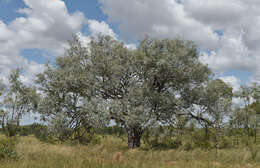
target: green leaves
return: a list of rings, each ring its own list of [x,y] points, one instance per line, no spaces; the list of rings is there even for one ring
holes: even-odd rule
[[[189,97],[195,92],[196,88],[200,87],[203,82],[207,81],[211,73],[208,67],[199,62],[196,48],[193,43],[180,40],[162,40],[146,38],[140,44],[136,50],[130,50],[125,47],[123,43],[107,36],[101,36],[92,40],[88,47],[83,47],[77,37],[69,43],[70,47],[66,52],[64,57],[59,57],[56,61],[56,65],[52,67],[49,66],[43,74],[38,75],[36,82],[39,86],[39,88],[44,94],[39,110],[50,118],[54,118],[62,115],[69,124],[67,127],[83,126],[85,123],[93,127],[94,122],[103,124],[112,119],[119,123],[129,130],[129,135],[138,135],[139,139],[143,129],[160,122],[168,123],[176,118],[181,109],[190,107],[197,102]],[[136,142],[137,147],[141,143]]]
[[[11,132],[10,131],[12,130],[12,135],[14,134],[15,135],[16,130],[19,126],[20,121],[24,114],[32,112],[36,110],[39,100],[39,96],[37,93],[35,88],[32,88],[27,86],[22,83],[20,79],[21,69],[17,68],[19,69],[15,69],[10,73],[9,78],[9,84],[4,91],[3,96],[3,100],[1,104],[3,104],[5,111],[2,111],[2,127],[7,127],[7,129],[3,129],[9,132],[9,136]],[[12,129],[11,129],[9,129],[8,125],[12,125]]]

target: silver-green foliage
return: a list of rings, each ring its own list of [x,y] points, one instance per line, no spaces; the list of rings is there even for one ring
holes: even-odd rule
[[[166,123],[168,124],[173,123],[178,116],[186,115],[190,117],[195,117],[190,111],[185,110],[197,103],[197,94],[195,94],[198,87],[207,80],[211,73],[209,69],[199,61],[196,47],[193,43],[180,40],[172,40],[168,39],[162,40],[146,38],[141,42],[136,50],[128,50],[123,43],[107,36],[101,36],[96,39],[92,39],[88,47],[84,47],[78,38],[74,38],[70,43],[70,48],[63,57],[58,58],[55,65],[51,67],[49,66],[46,71],[38,76],[37,82],[45,95],[40,107],[40,111],[51,118],[61,116],[68,121],[66,127],[75,127],[84,123],[88,125],[99,124],[104,124],[112,119],[116,122],[121,124],[126,130],[128,134],[128,145],[132,148],[140,146],[140,139],[142,134],[145,129],[158,124]]]
[[[37,93],[35,88],[27,86],[26,85],[22,83],[21,78],[20,80],[21,69],[13,69],[9,76],[9,83],[5,88],[2,95],[1,100],[2,107],[1,110],[2,126],[4,130],[10,136],[14,136],[20,124],[20,121],[25,114],[28,113],[34,112],[37,107],[39,99],[39,95]]]

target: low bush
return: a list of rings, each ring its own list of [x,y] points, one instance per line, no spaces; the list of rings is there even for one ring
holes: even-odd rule
[[[212,146],[210,142],[210,139],[202,134],[198,133],[196,134],[194,134],[193,139],[194,147],[197,148],[205,149],[207,150],[212,148]]]
[[[182,142],[180,138],[164,138],[162,143],[166,145],[168,147],[174,149],[178,149],[182,144]]]
[[[182,146],[182,149],[185,151],[190,151],[194,149],[194,145],[190,142],[189,141],[185,142]]]
[[[37,139],[43,142],[53,143],[54,141],[53,135],[52,137],[47,127],[45,126],[40,126],[36,128],[35,127],[34,135]]]
[[[87,134],[83,136],[79,138],[79,137],[75,139],[71,139],[67,141],[72,145],[80,144],[83,145],[96,145],[101,143],[101,139],[98,135],[94,134],[93,135]]]
[[[219,144],[219,148],[222,149],[231,148],[232,146],[232,140],[229,138],[225,136],[223,137],[222,137]]]
[[[4,159],[8,159],[17,160],[18,158],[18,154],[16,149],[16,145],[14,140],[10,138],[5,138],[1,140],[0,141],[0,160]]]
[[[30,134],[28,130],[25,128],[21,128],[19,131],[19,135],[22,136],[28,136]]]

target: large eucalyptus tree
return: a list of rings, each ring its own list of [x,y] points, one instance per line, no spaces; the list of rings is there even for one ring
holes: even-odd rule
[[[88,46],[83,46],[78,38],[74,38],[70,43],[70,48],[63,57],[58,58],[55,65],[47,69],[44,73],[39,75],[37,82],[44,94],[46,103],[42,104],[48,114],[55,116],[60,113],[66,114],[66,118],[73,123],[80,119],[87,120],[87,123],[101,121],[105,119],[113,120],[124,127],[128,135],[128,144],[129,148],[135,148],[140,146],[140,141],[143,131],[150,126],[157,124],[169,124],[174,123],[176,117],[185,115],[192,118],[200,119],[200,117],[194,115],[190,109],[193,105],[197,103],[197,88],[208,79],[211,73],[207,66],[200,63],[196,47],[193,43],[180,40],[162,40],[146,38],[141,42],[136,50],[130,50],[121,42],[107,36],[101,36],[96,39],[92,39]],[[73,95],[80,98],[74,103]]]

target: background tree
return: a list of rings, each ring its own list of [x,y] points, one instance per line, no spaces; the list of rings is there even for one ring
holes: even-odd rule
[[[249,115],[249,127],[254,138],[254,143],[256,143],[257,137],[257,132],[259,127],[260,121],[260,105],[259,101],[257,101],[251,104],[247,107],[248,109],[247,108]]]
[[[2,80],[0,78],[0,96],[4,93],[5,87],[6,87]]]
[[[216,79],[216,80],[209,81],[205,89],[205,93],[204,98],[202,103],[205,107],[207,112],[207,117],[211,124],[210,125],[214,130],[215,145],[216,153],[216,159],[217,157],[219,146],[219,138],[220,138],[222,134],[221,134],[229,120],[229,116],[231,112],[232,100],[233,95],[232,91],[232,87],[229,86],[221,80],[220,79]]]
[[[256,143],[257,127],[258,129],[259,119],[259,107],[260,95],[260,91],[259,86],[255,83],[253,83],[250,85],[241,86],[240,90],[236,93],[236,97],[238,97],[243,102],[242,107],[242,111],[243,113],[241,114],[243,123],[244,132],[247,136],[247,143],[249,142],[250,136],[254,136],[255,137],[254,140]]]
[[[252,131],[254,138],[254,143],[256,143],[257,137],[257,132],[259,127],[260,121],[260,88],[258,84],[257,83],[253,83],[251,87],[251,93],[253,101],[253,103],[248,106],[249,110],[249,117],[250,127],[252,130]]]
[[[0,124],[4,132],[5,115],[5,113],[3,109],[0,109]],[[5,86],[2,81],[1,79],[0,81],[0,98],[2,98],[2,96],[5,90]],[[0,108],[4,107],[3,106],[2,102],[0,100]]]
[[[10,73],[9,78],[9,85],[7,86],[5,91],[3,95],[3,100],[2,105],[3,103],[2,118],[2,126],[8,136],[16,136],[16,132],[20,125],[20,121],[25,114],[32,112],[37,108],[37,106],[39,98],[35,88],[28,87],[21,82],[20,77],[21,69],[15,69]]]
[[[253,91],[252,87],[248,86],[244,85],[246,86],[241,86],[238,92],[235,93],[235,96],[239,98],[241,101],[242,99],[243,105],[243,109],[244,115],[243,113],[244,118],[243,123],[244,131],[247,135],[249,139],[250,130],[249,121],[249,110],[248,106],[252,103],[253,99],[252,97],[253,95]]]
[[[231,114],[229,122],[231,129],[233,129],[232,134],[234,134],[236,137],[236,144],[238,147],[239,143],[239,136],[242,136],[243,135],[243,131],[242,128],[243,130],[244,118],[244,113],[243,108],[239,107],[237,107],[232,110],[232,116]]]

